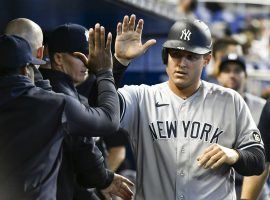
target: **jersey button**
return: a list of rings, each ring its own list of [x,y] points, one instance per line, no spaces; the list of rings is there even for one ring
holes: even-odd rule
[[[179,195],[179,200],[184,200],[184,195]]]
[[[181,153],[184,153],[185,151],[184,147],[181,148]]]
[[[177,173],[178,177],[180,174],[180,176],[184,176],[185,174],[183,170],[179,171]]]

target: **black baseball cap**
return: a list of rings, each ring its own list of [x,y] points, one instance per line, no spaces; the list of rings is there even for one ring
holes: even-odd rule
[[[80,52],[84,54],[88,54],[88,48],[89,50],[88,41],[88,34],[89,36],[88,30],[84,27],[80,25],[76,24],[68,23],[59,26],[54,29],[51,33],[49,37],[48,43],[49,53],[51,56],[55,53],[57,52],[62,53],[67,53]]]
[[[224,70],[226,66],[226,64],[230,63],[234,63],[238,64],[242,68],[245,73],[246,71],[246,64],[244,58],[243,58],[240,56],[234,53],[230,53],[232,54],[225,55],[224,58],[223,56],[221,62],[219,66],[219,68],[220,72]]]
[[[27,41],[21,37],[13,35],[1,35],[0,38],[0,69],[14,69],[26,66],[28,64],[39,65],[46,64],[46,62],[42,60],[38,59],[32,55],[31,47]]]

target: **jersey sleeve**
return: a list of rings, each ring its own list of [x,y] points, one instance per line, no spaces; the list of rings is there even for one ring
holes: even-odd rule
[[[270,100],[269,98],[262,111],[262,112],[259,123],[258,127],[261,133],[262,139],[264,143],[266,157],[266,161],[269,162],[270,162]]]
[[[140,95],[140,86],[123,86],[125,87],[119,89],[118,91],[119,95],[120,107],[120,127],[126,130],[129,134],[130,135],[132,135],[138,132],[139,120],[139,116],[140,108],[139,103]]]
[[[249,109],[243,98],[237,93],[236,92],[234,98],[236,109],[236,130],[237,138],[235,144],[235,148],[238,149],[243,150],[250,147],[255,146],[264,149],[263,144],[261,137],[261,135],[253,119]]]

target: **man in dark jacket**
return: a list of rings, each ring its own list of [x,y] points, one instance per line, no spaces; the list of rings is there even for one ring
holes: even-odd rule
[[[63,200],[70,200],[74,199],[74,190],[76,184],[89,188],[105,189],[111,184],[114,174],[114,173],[104,168],[104,160],[102,154],[96,146],[92,137],[85,137],[68,135],[70,136],[65,137],[63,145],[63,157],[58,177],[57,198]],[[80,102],[80,98],[74,86],[74,82],[83,81],[86,75],[87,69],[83,62],[81,60],[65,52],[76,52],[74,51],[82,52],[87,55],[89,51],[88,46],[88,30],[80,25],[74,24],[66,24],[58,27],[51,33],[49,41],[49,51],[52,65],[52,69],[40,69],[43,75],[44,79],[49,79],[52,86],[53,91],[57,93],[62,93],[75,99]],[[92,199],[95,199],[95,194],[91,193]],[[56,64],[59,68],[55,69]],[[59,61],[61,64],[57,65]],[[109,131],[108,134],[113,133]]]
[[[15,36],[7,36],[5,35],[0,37],[0,118],[0,139],[1,143],[0,154],[0,195],[2,199],[56,199],[56,180],[62,155],[61,148],[63,137],[69,134],[87,136],[96,136],[95,133],[105,134],[110,130],[117,130],[119,123],[119,109],[115,104],[117,97],[111,71],[110,47],[110,36],[106,49],[99,46],[101,51],[92,51],[91,60],[92,69],[97,74],[99,82],[99,108],[86,108],[72,98],[43,90],[33,85],[33,64],[43,64],[32,56],[29,44],[22,38]],[[130,194],[126,184],[127,180],[122,179],[119,184],[120,188],[125,190],[126,194]],[[43,117],[45,112],[47,117]],[[27,118],[27,122],[22,120]]]
[[[81,180],[85,180],[85,177],[89,177],[87,183],[84,181],[83,185],[87,185],[89,187],[95,187],[99,189],[107,188],[110,184],[110,187],[115,184],[116,180],[121,178],[121,176],[114,174],[105,168],[104,164],[104,160],[99,150],[94,141],[91,137],[87,139],[79,136],[75,137],[74,145],[71,144],[71,136],[66,136],[64,140],[64,146],[69,145],[71,145],[70,148],[75,153],[71,155],[71,151],[66,151],[66,148],[64,147],[64,153],[61,166],[66,166],[62,163],[66,163],[68,159],[72,159],[75,161],[72,167],[81,172],[77,174],[77,179]],[[41,59],[43,55],[43,49],[42,42],[43,34],[41,29],[38,24],[28,19],[24,18],[18,18],[13,20],[8,23],[5,29],[5,34],[13,34],[21,37],[25,39],[29,44],[32,50],[32,55],[36,57]],[[68,188],[73,181],[71,181],[73,178],[73,174],[68,167],[60,167],[60,173],[59,177],[62,177],[61,181],[58,180],[58,199],[65,199],[72,198],[73,194],[73,189]],[[36,67],[32,69],[34,69],[35,73],[35,85],[42,88],[46,90],[52,90],[48,80],[44,80],[38,69]],[[86,48],[88,52],[88,41],[84,39]],[[83,32],[83,37],[86,38],[86,28]],[[66,188],[66,191],[63,192],[62,188]],[[107,192],[113,192],[112,190]],[[85,174],[81,173],[84,172]]]

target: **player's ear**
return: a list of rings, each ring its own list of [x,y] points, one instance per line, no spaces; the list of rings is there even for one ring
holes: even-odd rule
[[[62,71],[63,69],[63,65],[64,67],[63,63],[64,59],[63,60],[63,55],[64,54],[60,53],[56,52],[58,53],[54,53],[53,58],[53,62],[52,67],[57,70]]]
[[[43,58],[44,46],[40,47],[37,49],[37,58],[42,59]]]
[[[57,66],[61,66],[63,61],[63,58],[61,53],[56,53],[52,56],[54,57],[54,61]]]

